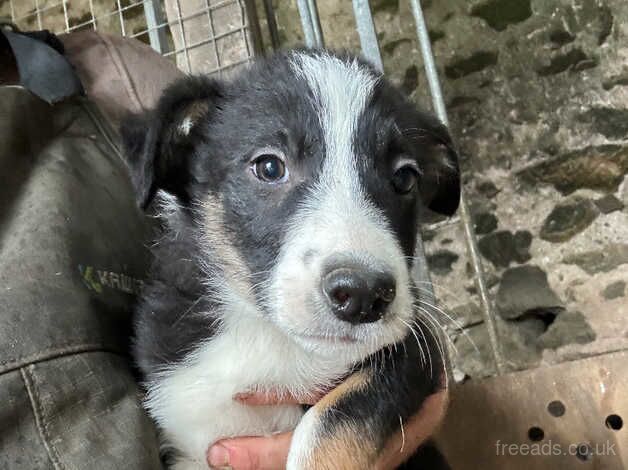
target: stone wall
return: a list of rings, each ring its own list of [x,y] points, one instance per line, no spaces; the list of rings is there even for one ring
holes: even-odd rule
[[[510,369],[520,369],[628,348],[628,299],[625,294],[628,277],[628,85],[628,3],[624,0],[435,0],[423,2],[448,107],[453,132],[461,149],[466,187],[470,195],[480,247],[496,311],[501,342]],[[457,377],[482,377],[493,373],[486,330],[482,322],[461,228],[456,224],[443,223],[423,230],[436,291],[443,308],[464,326],[464,335],[450,322],[449,330],[457,351],[454,355]],[[421,105],[429,108],[429,98],[408,1],[400,0],[373,0],[372,5],[387,75]],[[350,1],[318,0],[327,46],[357,50],[359,44]],[[294,0],[274,0],[283,46],[299,45],[303,39]]]

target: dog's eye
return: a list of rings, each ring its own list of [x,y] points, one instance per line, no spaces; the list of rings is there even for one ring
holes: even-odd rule
[[[394,188],[398,193],[402,194],[406,194],[412,191],[415,187],[417,183],[419,176],[419,172],[413,167],[408,165],[397,169],[393,175],[392,182]]]
[[[271,183],[277,183],[285,181],[288,175],[287,169],[283,161],[277,156],[270,154],[264,154],[257,157],[253,162],[252,168],[253,172],[257,178],[263,181]]]

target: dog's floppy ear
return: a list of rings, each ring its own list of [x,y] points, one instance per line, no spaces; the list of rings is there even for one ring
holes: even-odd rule
[[[189,202],[188,186],[192,178],[191,165],[194,154],[194,142],[200,138],[195,133],[195,128],[200,120],[212,114],[222,94],[222,84],[208,77],[187,77],[177,81],[165,90],[155,108],[126,118],[120,128],[124,150],[131,172],[132,181],[136,190],[138,202],[142,208],[146,208],[159,188],[176,195],[183,204]]]
[[[422,198],[429,209],[435,212],[443,215],[450,216],[454,214],[459,206],[460,196],[460,176],[457,153],[451,144],[440,142],[435,142],[430,150],[430,163],[426,165],[422,179]]]
[[[420,192],[424,204],[432,211],[449,217],[455,213],[459,205],[461,189],[458,155],[448,131],[446,127],[434,119],[421,120],[428,124],[421,127],[418,133],[414,134],[418,144],[421,173]]]

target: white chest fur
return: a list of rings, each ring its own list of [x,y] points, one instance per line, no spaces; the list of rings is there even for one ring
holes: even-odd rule
[[[222,332],[200,347],[186,361],[149,384],[147,407],[162,429],[164,444],[173,446],[185,455],[185,459],[178,463],[175,468],[206,468],[204,461],[205,452],[210,444],[224,437],[250,435],[265,435],[294,429],[302,415],[301,407],[290,405],[264,406],[246,406],[234,401],[232,395],[258,388],[281,389],[297,394],[311,392],[318,386],[329,384],[347,372],[349,364],[337,355],[324,358],[313,356],[265,319],[242,314],[238,319],[226,319]]]

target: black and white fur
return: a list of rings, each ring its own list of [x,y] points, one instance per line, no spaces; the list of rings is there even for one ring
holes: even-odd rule
[[[374,462],[382,447],[420,407],[425,397],[442,387],[442,361],[431,323],[419,313],[420,290],[414,286],[410,275],[421,207],[451,215],[458,205],[459,183],[456,156],[446,129],[433,117],[417,111],[383,76],[362,60],[325,51],[300,50],[258,61],[229,83],[203,77],[186,77],[166,90],[155,109],[131,119],[121,129],[141,205],[156,208],[162,226],[153,246],[154,263],[138,307],[135,355],[145,379],[147,408],[162,432],[164,447],[174,451],[173,469],[206,469],[205,452],[210,444],[224,437],[268,434],[295,429],[287,469],[324,468],[366,468]],[[392,274],[397,292],[381,320],[352,324],[333,316],[320,286],[323,274],[330,263],[346,263]],[[308,412],[295,405],[247,406],[233,400],[238,392],[276,390],[302,397],[329,388],[345,378],[344,383]],[[288,174],[283,182],[268,183],[257,178],[250,166],[260,154],[276,155],[284,161]],[[391,183],[397,169],[410,165],[420,177],[409,194],[398,194]],[[347,451],[356,458],[339,465]]]

